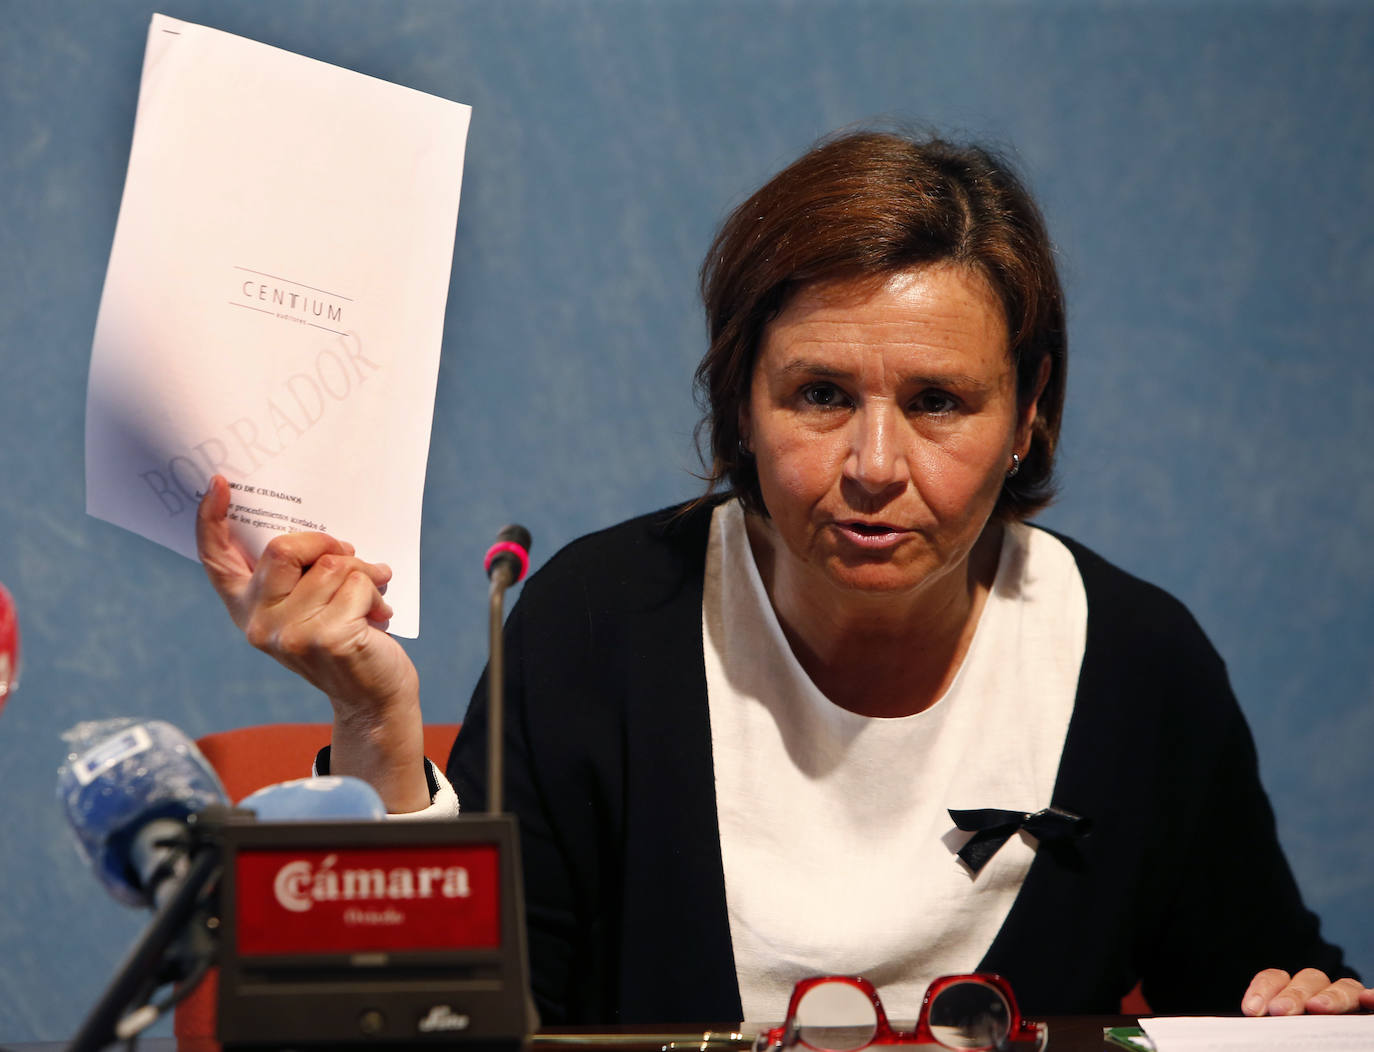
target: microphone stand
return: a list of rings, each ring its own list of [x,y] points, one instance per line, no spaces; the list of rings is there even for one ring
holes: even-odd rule
[[[499,530],[497,543],[488,550],[485,563],[489,576],[489,646],[487,684],[488,722],[487,754],[488,764],[488,814],[494,816],[503,813],[504,778],[503,771],[504,654],[503,639],[503,598],[508,587],[523,578],[528,565],[528,552],[531,542],[529,532],[522,526],[510,524]]]
[[[116,1028],[132,1001],[152,983],[154,987],[175,977],[164,975],[167,951],[201,909],[216,886],[220,872],[220,852],[193,827],[191,833],[191,865],[171,894],[156,910],[152,921],[132,947],[118,968],[112,981],[87,1016],[66,1052],[97,1052],[119,1039]],[[202,946],[203,952],[210,953],[211,946]]]
[[[512,575],[506,566],[498,565],[492,574],[489,587],[489,657],[487,683],[488,719],[488,791],[487,814],[497,815],[503,812],[503,713],[504,691],[503,606],[504,594],[510,583]]]

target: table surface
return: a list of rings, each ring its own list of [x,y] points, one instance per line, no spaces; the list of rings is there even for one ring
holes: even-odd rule
[[[571,1052],[575,1049],[588,1050],[602,1049],[611,1052],[683,1052],[700,1047],[700,1038],[707,1028],[667,1025],[660,1027],[549,1028],[537,1035],[532,1045],[532,1052]],[[1134,1017],[1116,1016],[1048,1017],[1049,1031],[1048,1052],[1101,1052],[1106,1047],[1102,1035],[1104,1027],[1136,1024]],[[138,1052],[208,1052],[208,1048],[178,1049],[174,1038],[147,1038],[138,1042]],[[0,1052],[59,1052],[66,1047],[63,1042],[0,1043]],[[441,1046],[445,1052],[461,1052],[462,1044],[455,1042]],[[710,1031],[716,1034],[729,1033],[729,1026],[715,1026]]]
[[[702,1047],[700,1039],[706,1032],[720,1039],[729,1033],[730,1025],[722,1024],[708,1028],[673,1025],[654,1027],[608,1026],[595,1030],[585,1027],[552,1027],[539,1032],[532,1044],[532,1052],[570,1052],[574,1049],[613,1049],[621,1052],[681,1052]],[[1105,1047],[1102,1035],[1104,1027],[1137,1025],[1135,1016],[1048,1016],[1049,1049],[1058,1052],[1099,1051]],[[714,1043],[718,1048],[728,1047],[724,1042]],[[668,1040],[673,1040],[674,1048],[668,1047]]]

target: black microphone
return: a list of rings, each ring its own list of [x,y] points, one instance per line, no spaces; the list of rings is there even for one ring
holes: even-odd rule
[[[517,524],[508,524],[498,531],[496,542],[487,551],[484,564],[488,577],[495,581],[497,573],[504,576],[503,588],[522,580],[528,570],[531,535],[525,527]]]
[[[531,538],[529,531],[520,525],[508,524],[498,532],[497,540],[486,553],[485,566],[490,579],[489,596],[489,654],[487,679],[488,693],[488,814],[497,815],[503,810],[503,789],[504,779],[502,751],[504,684],[503,629],[503,599],[506,588],[522,579],[527,571]]]

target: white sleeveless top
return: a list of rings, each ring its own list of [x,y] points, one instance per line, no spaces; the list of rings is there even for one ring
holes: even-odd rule
[[[1074,700],[1085,643],[1087,603],[1073,556],[1054,536],[1019,524],[1006,527],[996,577],[962,666],[945,695],[921,714],[889,719],[858,716],[832,703],[815,687],[794,657],[774,614],[751,553],[741,506],[733,500],[716,508],[711,525],[703,608],[703,632],[716,794],[729,921],[744,1017],[752,1021],[780,1021],[796,979],[815,974],[861,974],[877,984],[890,1019],[916,1019],[927,984],[938,975],[974,970],[1003,924],[1034,857],[1037,842],[1025,832],[1012,837],[974,877],[955,854],[970,835],[956,830],[947,810],[991,807],[1032,813],[1049,805]]]

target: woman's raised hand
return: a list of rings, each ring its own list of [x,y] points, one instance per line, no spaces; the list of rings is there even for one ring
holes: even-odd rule
[[[418,675],[404,648],[384,630],[392,612],[381,591],[392,575],[388,566],[358,559],[352,546],[323,533],[288,533],[271,540],[256,563],[232,537],[227,516],[230,496],[227,480],[215,475],[200,504],[196,526],[197,551],[212,584],[248,641],[327,694],[335,710],[331,773],[357,775],[373,783],[391,811],[414,811],[429,804],[423,769]]]

